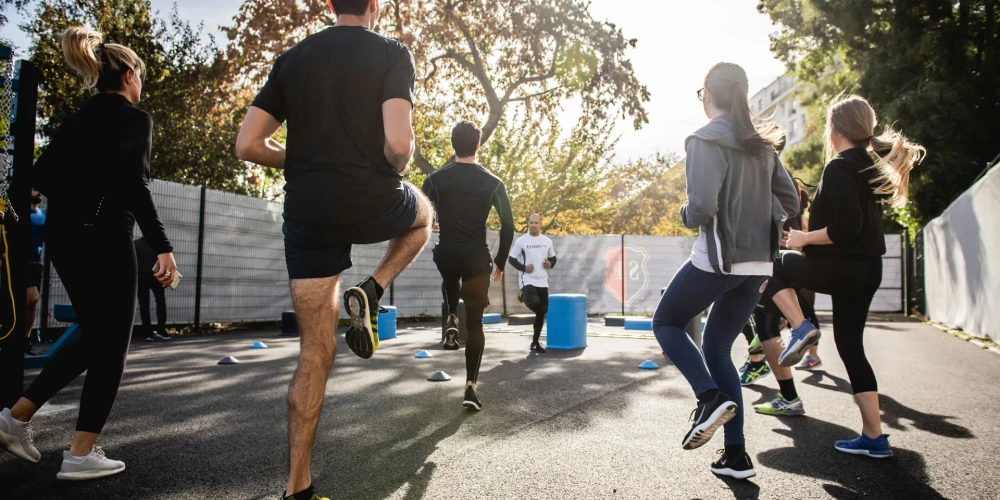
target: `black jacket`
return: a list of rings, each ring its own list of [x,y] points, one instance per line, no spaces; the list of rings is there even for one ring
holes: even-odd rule
[[[886,253],[881,202],[882,196],[875,194],[871,182],[878,174],[877,169],[869,169],[875,162],[864,148],[854,148],[840,153],[827,164],[810,210],[809,229],[815,231],[826,228],[833,245],[810,245],[805,248],[805,253],[812,257],[831,257],[854,260],[880,257]]]
[[[90,98],[81,109],[67,118],[35,164],[32,177],[34,187],[48,198],[47,231],[54,237],[63,234],[77,235],[89,228],[101,231],[126,231],[131,235],[136,221],[150,246],[157,254],[171,252],[172,248],[156,211],[149,188],[150,176],[150,156],[153,124],[150,115],[131,104],[125,97],[118,94],[101,93]]]

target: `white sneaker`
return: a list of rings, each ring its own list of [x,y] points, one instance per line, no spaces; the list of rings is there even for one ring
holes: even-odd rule
[[[99,446],[95,446],[90,454],[85,457],[80,458],[72,456],[68,450],[63,452],[64,457],[60,471],[56,477],[61,480],[83,480],[99,478],[117,474],[125,470],[124,462],[110,459],[106,457],[104,452]]]
[[[40,459],[40,454],[33,444],[33,433],[30,422],[23,423],[13,418],[10,414],[10,409],[4,408],[0,413],[0,443],[5,449],[18,456],[31,462],[37,463]]]

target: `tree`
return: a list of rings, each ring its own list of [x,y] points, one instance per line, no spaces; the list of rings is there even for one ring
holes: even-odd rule
[[[625,52],[637,42],[626,38],[615,25],[594,20],[582,0],[391,0],[384,3],[380,29],[406,44],[414,55],[418,75],[415,116],[418,150],[414,162],[427,174],[448,160],[447,127],[461,118],[474,118],[482,124],[484,145],[493,136],[509,107],[517,104],[519,112],[537,122],[552,118],[552,113],[569,98],[579,98],[585,115],[599,127],[610,117],[631,117],[636,128],[648,121],[643,103],[649,100],[648,90],[638,82]],[[237,73],[235,81],[258,88],[275,57],[309,34],[333,22],[324,0],[284,1],[246,0],[227,32],[230,41],[227,55]]]
[[[8,6],[12,6],[19,11],[25,8],[25,6],[32,0],[0,0],[0,28],[8,23],[8,19],[5,12]]]
[[[999,151],[994,124],[1000,122],[1000,38],[998,34],[1000,3],[995,0],[926,1],[888,0],[877,2],[850,0],[759,0],[758,8],[780,27],[772,37],[772,49],[796,74],[798,80],[816,85],[823,104],[842,90],[864,94],[874,105],[882,123],[890,123],[927,148],[929,157],[911,173],[911,205],[898,213],[899,220],[919,224],[937,215],[959,194],[966,189]]]
[[[606,213],[599,221],[597,228],[603,234],[617,234],[687,236],[696,233],[684,227],[679,218],[680,207],[686,200],[686,183],[684,165],[676,154],[659,154],[614,166],[605,190]]]
[[[42,0],[38,5],[34,17],[21,27],[32,37],[32,58],[41,75],[39,102],[39,133],[45,137],[51,137],[68,115],[78,109],[92,93],[83,88],[80,78],[69,69],[63,59],[59,34],[70,26],[85,24],[104,33],[105,40],[131,47],[146,64],[141,106],[154,118],[154,135],[151,161],[152,175],[157,178],[192,184],[205,182],[214,188],[243,193],[253,192],[257,187],[248,182],[251,173],[235,156],[233,146],[238,127],[232,107],[227,65],[212,42],[202,44],[200,29],[196,30],[178,17],[175,10],[166,23],[154,17],[148,0]]]

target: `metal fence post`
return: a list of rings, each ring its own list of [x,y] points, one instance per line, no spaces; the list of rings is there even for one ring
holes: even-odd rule
[[[200,201],[198,231],[196,275],[195,305],[194,318],[194,325],[195,331],[200,331],[201,320],[201,316],[200,312],[201,304],[203,269],[203,260],[205,221],[207,185],[202,182],[200,194]]]
[[[627,313],[625,312],[626,294],[626,256],[625,235],[624,232],[621,236],[621,299],[622,307],[621,311],[623,316]]]
[[[911,266],[908,260],[909,258],[909,244],[908,240],[909,236],[909,231],[904,231],[902,234],[901,264],[902,268],[902,300],[903,314],[907,316],[911,315],[909,304],[910,290],[909,292],[910,277],[909,273]]]
[[[501,282],[502,296],[503,314],[504,318],[508,316],[507,306],[506,283],[506,279],[502,277]]]

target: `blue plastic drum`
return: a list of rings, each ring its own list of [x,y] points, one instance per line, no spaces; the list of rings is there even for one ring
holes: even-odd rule
[[[579,294],[550,294],[547,318],[547,340],[546,347],[550,349],[581,349],[587,347],[586,333],[587,327],[587,311],[588,307],[587,296]]]
[[[387,311],[378,313],[378,321],[377,328],[379,341],[396,338],[396,329],[397,309],[393,306],[384,306]]]

